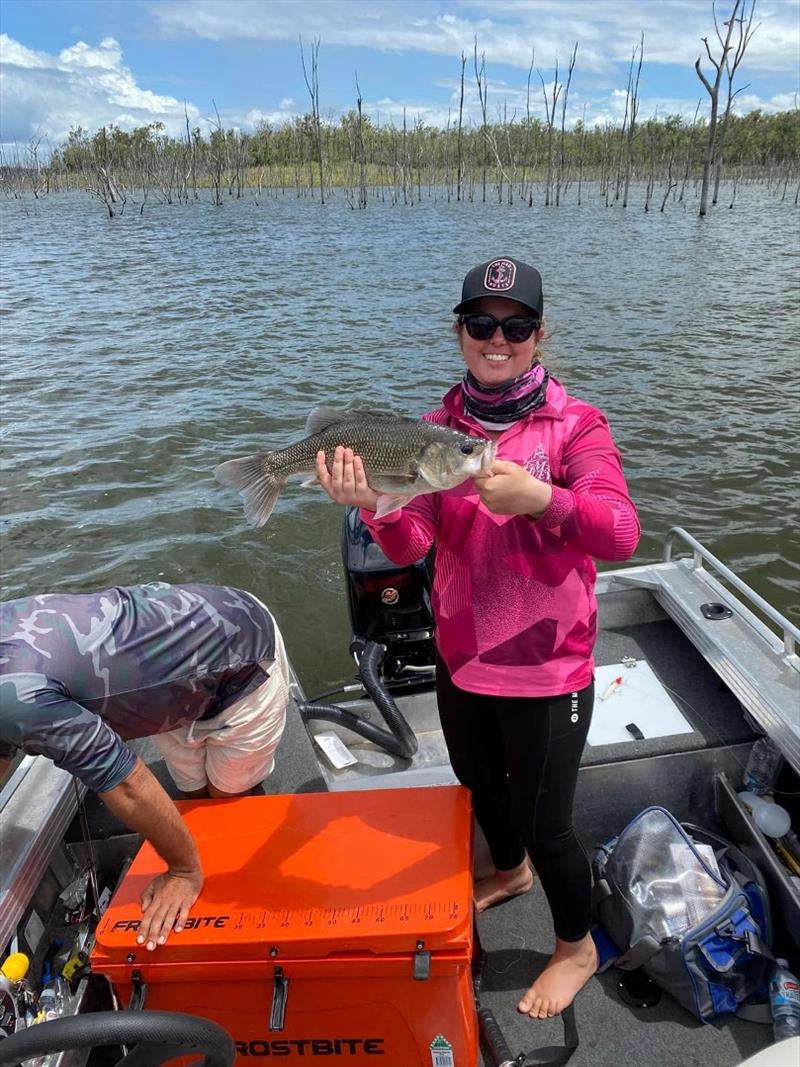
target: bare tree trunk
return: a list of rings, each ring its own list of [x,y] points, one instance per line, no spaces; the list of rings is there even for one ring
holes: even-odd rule
[[[576,40],[570,61],[568,71],[568,75],[562,99],[560,141],[559,170],[556,188],[556,206],[560,206],[560,200],[562,184],[564,180],[565,160],[565,121],[569,89],[576,60],[578,45]]]
[[[713,84],[707,78],[700,67],[701,57],[696,58],[695,67],[697,74],[710,96],[711,106],[707,143],[704,157],[699,216],[704,217],[707,212],[710,175],[715,157],[719,96],[719,89],[728,53],[731,47],[730,41],[741,0],[734,0],[734,6],[730,17],[724,24],[727,28],[726,37],[722,38],[714,10],[714,20],[717,36],[722,48],[719,62],[712,56],[707,36],[701,39],[705,45],[707,55],[716,72]]]
[[[311,77],[309,78],[306,67],[304,51],[301,37],[300,41],[301,59],[304,78],[311,99],[313,130],[318,162],[321,206],[325,204],[325,192],[319,99],[318,65],[320,42],[320,38],[314,38],[311,48]]]
[[[558,81],[558,62],[556,58],[552,98],[551,102],[548,102],[548,96],[543,77],[539,71],[543,92],[547,122],[547,148],[548,152],[545,200],[545,207],[550,206],[552,197],[553,167],[553,144],[554,120],[557,101],[561,88]]]
[[[482,164],[482,202],[486,203],[486,179],[488,160],[487,114],[487,89],[485,69],[485,53],[481,53],[481,60],[480,69],[478,66],[477,37],[474,37],[474,61],[476,78],[482,115],[482,127],[484,150]]]
[[[460,202],[463,197],[464,166],[463,157],[463,115],[464,93],[465,67],[467,59],[465,54],[462,50],[461,57],[461,77],[457,145],[457,201]]]
[[[578,206],[581,206],[582,200],[581,196],[582,188],[582,180],[584,161],[584,157],[586,134],[585,122],[586,112],[586,103],[584,103],[583,109],[581,131],[581,138],[579,146],[579,155],[578,164],[579,168],[577,200]]]
[[[639,104],[639,86],[643,57],[644,35],[642,31],[639,49],[639,60],[635,83],[632,84],[632,70],[636,55],[636,48],[634,48],[629,73],[628,90],[631,96],[630,122],[628,127],[625,178],[623,197],[623,208],[627,208],[631,174],[634,136]]]
[[[735,51],[725,57],[725,69],[727,77],[727,97],[726,106],[720,126],[717,150],[712,205],[717,205],[723,162],[723,154],[729,119],[734,99],[738,93],[749,87],[749,83],[734,92],[733,87],[734,78],[751,38],[760,26],[752,26],[756,0],[752,0],[748,18],[747,11],[747,0],[742,0],[741,17],[735,20],[738,27],[738,41]]]
[[[672,141],[668,165],[668,169],[666,185],[666,190],[661,205],[660,212],[664,213],[666,203],[671,191],[677,187],[677,181],[673,181],[673,167],[675,152],[677,141],[677,134],[675,134]]]
[[[684,174],[680,192],[678,199],[679,204],[683,202],[685,188],[688,180],[693,159],[693,149],[696,132],[697,122],[701,101],[698,101],[692,125],[686,157]]]
[[[367,194],[366,163],[363,133],[362,96],[356,76],[357,96],[357,113],[358,117],[357,134],[357,148],[359,164],[359,194],[358,201],[360,209],[366,209],[368,201]]]

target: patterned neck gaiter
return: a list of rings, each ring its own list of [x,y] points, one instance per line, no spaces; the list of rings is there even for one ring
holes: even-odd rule
[[[539,362],[535,362],[528,371],[509,381],[493,386],[487,386],[479,382],[468,369],[461,383],[464,411],[480,421],[503,425],[514,422],[540,407],[545,401],[549,373]]]

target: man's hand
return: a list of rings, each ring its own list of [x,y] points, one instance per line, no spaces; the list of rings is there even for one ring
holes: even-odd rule
[[[316,463],[317,478],[324,490],[336,503],[357,506],[370,511],[376,511],[379,495],[369,487],[361,457],[354,454],[352,449],[337,446],[334,453],[331,472],[327,469],[325,451],[317,452]]]
[[[143,917],[137,940],[151,950],[164,943],[172,928],[181,929],[202,888],[203,877],[199,854],[193,838],[174,804],[143,762],[139,759],[130,775],[116,787],[100,794],[102,800],[125,824],[148,840],[167,865],[167,872],[156,877],[143,892],[141,900]]]
[[[489,473],[485,475],[474,476],[473,480],[481,500],[491,513],[502,515],[512,515],[523,514],[536,518],[543,514],[549,505],[552,495],[552,489],[549,483],[537,479],[517,463],[503,460],[494,460]]]
[[[158,945],[164,944],[173,927],[177,933],[182,930],[191,907],[198,897],[203,885],[203,874],[199,871],[175,872],[169,871],[156,877],[142,893],[141,902],[143,917],[136,942],[142,944],[146,942],[146,949],[152,951]]]

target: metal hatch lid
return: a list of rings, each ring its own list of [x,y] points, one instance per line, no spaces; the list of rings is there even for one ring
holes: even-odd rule
[[[279,953],[281,958],[317,958],[346,953],[372,954],[413,953],[420,939],[428,951],[462,949],[469,944],[472,916],[472,817],[469,793],[462,786],[246,797],[234,800],[178,802],[178,807],[198,844],[205,875],[204,887],[185,928],[151,953],[136,943],[141,893],[149,880],[165,868],[150,844],[142,846],[99,924],[92,964],[100,972],[116,965],[148,965],[224,961],[264,961]]]

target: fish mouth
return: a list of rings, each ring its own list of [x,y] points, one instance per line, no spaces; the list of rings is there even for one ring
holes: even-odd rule
[[[488,473],[495,458],[497,450],[497,441],[489,441],[480,458],[480,473]]]

